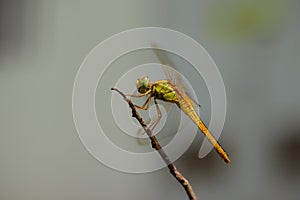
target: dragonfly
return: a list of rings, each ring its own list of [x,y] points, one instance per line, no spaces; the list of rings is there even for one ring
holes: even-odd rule
[[[157,57],[160,61],[163,67],[165,73],[168,79],[162,80],[156,80],[152,84],[147,76],[141,77],[136,80],[136,88],[139,94],[128,94],[127,96],[138,98],[143,97],[148,97],[142,106],[134,105],[137,109],[148,110],[152,98],[157,111],[158,118],[149,126],[152,129],[152,131],[161,119],[162,115],[160,110],[158,104],[157,100],[159,100],[171,103],[176,104],[178,108],[182,110],[193,122],[200,130],[210,142],[213,146],[216,151],[227,164],[231,163],[230,162],[229,156],[223,148],[211,133],[200,117],[197,113],[195,107],[200,105],[195,100],[191,98],[189,94],[184,91],[184,88],[177,86],[171,79],[171,75],[167,68],[171,66],[170,65],[174,66],[174,64],[157,50],[157,45],[153,43],[152,48]],[[181,79],[178,76],[177,79]]]

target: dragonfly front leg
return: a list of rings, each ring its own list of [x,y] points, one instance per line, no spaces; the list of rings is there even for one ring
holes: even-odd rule
[[[142,106],[139,106],[134,104],[135,108],[143,110],[148,110],[150,103],[150,101],[152,96],[150,95]],[[138,98],[143,97],[149,95],[150,91],[142,94],[135,95],[133,94],[127,94],[126,96]]]
[[[150,94],[151,91],[149,90],[148,92],[141,94],[136,95],[132,94],[127,94],[126,96],[138,98],[146,96],[149,94]]]
[[[134,103],[134,107],[138,109],[144,110],[148,110],[149,109],[150,101],[152,97],[153,96],[149,96],[145,102],[142,106],[136,105]]]
[[[155,130],[154,129],[161,119],[162,115],[157,102],[155,97],[154,96],[154,101],[156,108],[158,117],[157,118],[149,127],[151,130]],[[150,101],[152,97],[151,95],[150,95],[142,106],[136,105],[134,103],[135,108],[143,110],[148,110],[150,105]],[[129,94],[131,95],[125,95],[127,96],[139,98],[140,97],[146,96],[149,93],[146,93],[138,95]]]

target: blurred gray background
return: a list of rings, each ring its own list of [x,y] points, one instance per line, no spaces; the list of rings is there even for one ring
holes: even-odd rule
[[[186,153],[175,163],[179,169],[190,181],[199,199],[281,199],[292,200],[299,199],[300,173],[300,82],[299,78],[300,72],[300,2],[295,0],[281,1],[236,0],[220,1],[115,1],[86,1],[80,0],[42,1],[0,0],[0,136],[0,200],[35,199],[92,199],[187,199],[185,192],[166,169],[146,174],[127,174],[110,169],[93,158],[85,149],[79,139],[73,122],[71,101],[73,84],[77,70],[85,57],[97,44],[112,35],[128,29],[146,26],[157,26],[173,29],[189,35],[203,45],[217,64],[222,75],[227,92],[228,110],[224,129],[220,141],[231,156],[232,163],[226,166],[213,151],[206,158],[199,160],[197,156],[202,137],[200,135]]]

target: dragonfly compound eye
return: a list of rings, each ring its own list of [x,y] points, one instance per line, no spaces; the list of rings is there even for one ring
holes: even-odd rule
[[[146,93],[150,88],[150,81],[148,77],[144,77],[137,79],[136,84],[136,88],[138,89],[139,93]]]

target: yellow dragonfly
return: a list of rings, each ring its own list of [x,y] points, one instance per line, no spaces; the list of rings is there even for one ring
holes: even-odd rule
[[[168,79],[164,80],[156,80],[152,84],[147,76],[136,79],[136,87],[139,93],[138,95],[130,94],[126,96],[139,98],[140,97],[147,97],[147,99],[142,106],[135,105],[136,109],[148,110],[152,98],[153,98],[156,108],[158,116],[156,120],[149,126],[153,130],[156,125],[157,125],[161,118],[161,112],[158,106],[157,100],[161,100],[167,102],[174,103],[192,120],[211,143],[217,152],[227,164],[231,163],[229,157],[225,151],[222,147],[210,132],[195,110],[195,106],[199,105],[183,90],[183,88],[179,87],[173,82],[171,80],[170,74],[167,69],[167,66],[171,65],[175,66],[167,58],[158,52],[156,44],[152,44],[153,50],[163,66],[164,72]]]

